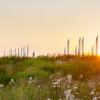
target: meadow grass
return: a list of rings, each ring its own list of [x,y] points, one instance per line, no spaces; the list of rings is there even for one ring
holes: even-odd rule
[[[63,92],[66,87],[63,82],[63,88],[59,88],[55,89],[52,87],[52,80],[56,78],[66,77],[68,73],[73,75],[73,80],[75,81],[79,81],[80,86],[79,87],[80,98],[83,100],[90,100],[89,95],[88,81],[90,80],[97,75],[99,75],[100,71],[100,59],[96,57],[69,57],[69,58],[65,56],[57,57],[49,57],[41,56],[43,57],[32,58],[28,58],[10,57],[0,58],[0,84],[4,84],[6,86],[2,89],[0,89],[0,100],[47,100],[50,96],[51,100],[57,100],[61,97],[64,98]],[[29,77],[33,77],[33,80],[37,81],[35,82],[31,85],[28,85],[27,82],[29,78]],[[10,87],[9,83],[12,78],[14,79],[16,84],[11,86]],[[82,82],[79,77],[82,74],[84,76],[82,80]],[[100,87],[98,85],[98,91]]]

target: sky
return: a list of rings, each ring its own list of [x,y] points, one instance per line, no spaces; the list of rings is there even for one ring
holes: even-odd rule
[[[79,36],[80,37],[85,37],[85,52],[89,52],[91,49],[92,45],[96,44],[95,43],[95,38],[98,34],[100,38],[100,0],[0,0],[0,55],[3,55],[4,49],[7,53],[11,47],[12,49],[17,48],[18,48],[29,45],[30,47],[30,54],[31,54],[33,50],[36,54],[36,55],[40,55],[50,53],[50,54],[57,53],[63,53],[63,51],[66,46],[67,39],[70,39],[70,53],[73,53],[75,47],[78,43]],[[99,43],[99,48],[100,46],[100,41]],[[100,49],[99,52],[100,54]]]

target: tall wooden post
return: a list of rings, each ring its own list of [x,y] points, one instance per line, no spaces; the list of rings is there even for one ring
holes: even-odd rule
[[[75,48],[75,55],[77,55],[77,45]]]
[[[23,55],[25,58],[26,54],[25,47],[23,47]]]
[[[27,47],[27,58],[29,55],[29,44]]]
[[[82,54],[81,53],[81,37],[79,38],[79,42],[78,47],[79,45],[78,50],[78,55]]]
[[[98,54],[98,35],[96,38],[96,57]]]
[[[68,40],[67,43],[67,55],[69,55],[69,53],[70,43],[69,45],[70,40]]]
[[[64,55],[66,55],[66,46],[64,49]]]
[[[91,55],[94,56],[94,46],[92,46],[91,51]]]
[[[4,50],[4,57],[6,57],[6,52]]]
[[[23,49],[21,47],[21,57],[23,57]]]
[[[20,56],[20,52],[18,47],[18,58]]]
[[[11,48],[9,51],[9,57],[11,57]]]
[[[12,58],[12,49],[10,49],[11,55]]]
[[[22,50],[23,58],[24,56],[24,48],[23,46]]]
[[[15,50],[15,57],[17,56],[16,52],[17,54],[16,49],[16,47]]]
[[[84,56],[84,36],[82,39],[82,56]]]
[[[9,52],[8,57],[10,57],[10,49]]]

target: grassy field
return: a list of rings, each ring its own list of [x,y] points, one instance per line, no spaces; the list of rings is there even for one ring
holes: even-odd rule
[[[99,98],[100,92],[100,76],[99,78],[100,72],[100,58],[98,57],[86,57],[64,56],[52,57],[42,56],[40,57],[32,58],[28,58],[10,57],[0,58],[0,85],[4,84],[4,87],[0,87],[0,100],[67,100],[66,97],[66,95],[64,95],[64,92],[69,89],[73,90],[72,91],[73,96],[74,95],[76,99],[67,99],[70,100],[93,100],[91,99],[95,96],[98,96]],[[71,74],[72,76],[72,81],[70,84],[67,82],[67,78],[66,78],[68,74]],[[77,89],[73,89],[74,84],[75,86],[76,84],[78,88]],[[11,79],[15,80],[14,81],[14,83],[10,84]],[[91,91],[92,91],[96,92],[92,95],[90,95]],[[55,81],[61,81],[57,83],[54,87]],[[80,78],[81,74],[84,77]],[[29,83],[30,79],[33,82]]]

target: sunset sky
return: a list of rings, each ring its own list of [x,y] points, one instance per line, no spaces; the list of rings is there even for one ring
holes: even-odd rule
[[[85,36],[85,52],[87,52],[91,50],[92,45],[96,44],[95,43],[95,38],[98,34],[100,38],[100,0],[0,0],[0,55],[2,55],[5,49],[8,53],[9,48],[13,48],[12,49],[24,46],[30,45],[30,51],[34,50],[36,53],[36,55],[42,54],[53,53],[63,53],[63,49],[64,49],[66,45],[67,39],[71,39],[71,44],[70,53],[74,52],[74,49],[78,42],[78,39],[81,35],[81,37]],[[100,44],[99,42],[99,46],[100,48]],[[100,49],[99,52],[100,54]]]

